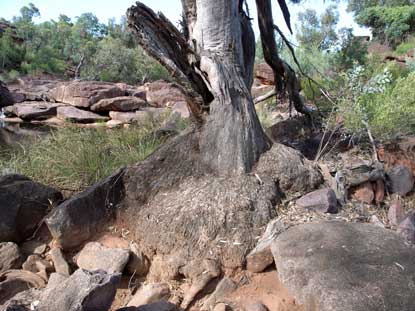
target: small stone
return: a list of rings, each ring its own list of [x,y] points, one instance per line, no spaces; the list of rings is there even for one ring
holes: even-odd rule
[[[365,183],[358,185],[354,190],[353,196],[360,202],[367,203],[365,204],[370,204],[374,201],[375,196],[372,184],[369,182],[365,182]]]
[[[401,165],[397,165],[387,172],[387,176],[389,180],[390,188],[391,193],[396,193],[402,196],[406,196],[413,189],[414,183],[414,177],[411,171],[405,166]]]
[[[415,244],[415,210],[414,210],[400,223],[397,229],[397,233],[407,241]]]
[[[140,288],[130,301],[127,306],[132,306],[137,307],[157,302],[163,299],[167,299],[170,294],[170,290],[168,285],[164,283],[156,283],[144,285]]]
[[[227,311],[229,310],[228,306],[224,303],[220,303],[216,304],[213,310],[214,311]]]
[[[245,311],[269,311],[267,307],[263,304],[261,302],[257,302],[255,303],[249,304],[249,305],[245,307]]]
[[[384,228],[385,226],[381,220],[375,215],[372,215],[369,222],[377,226]]]
[[[2,242],[4,243],[0,243],[0,273],[10,269],[17,269],[21,267],[23,261],[22,258],[21,254],[18,247],[15,243],[11,242]]]
[[[201,310],[209,310],[218,302],[229,294],[236,290],[237,289],[237,285],[234,281],[227,277],[224,277],[217,285],[215,290],[209,297],[205,302],[202,307]]]
[[[56,272],[63,275],[68,276],[70,275],[70,268],[67,262],[64,257],[62,252],[60,248],[55,248],[50,251],[51,258],[54,265],[55,269]]]
[[[122,272],[127,263],[129,259],[130,253],[128,249],[112,248],[108,248],[96,242],[90,242],[85,245],[78,255],[76,260],[78,267],[88,270],[92,271],[97,270],[103,270],[107,272],[107,273]]]
[[[323,213],[337,213],[337,201],[335,193],[332,189],[328,188],[324,188],[326,189],[322,189],[314,191],[305,195],[295,202],[297,205],[305,209]]]
[[[405,212],[402,206],[401,200],[395,199],[391,204],[388,211],[388,219],[391,225],[396,226],[403,220],[405,216]]]

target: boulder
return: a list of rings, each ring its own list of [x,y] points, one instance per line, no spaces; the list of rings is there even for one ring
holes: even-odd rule
[[[108,248],[96,242],[89,242],[82,249],[77,256],[76,263],[80,268],[92,271],[95,270],[102,270],[108,273],[112,273],[117,272],[122,273],[129,259],[130,253],[128,249],[114,248]]]
[[[121,274],[108,274],[103,271],[96,271],[92,272],[81,269],[79,269],[68,278],[49,290],[43,292],[36,310],[43,311],[69,310],[76,311],[109,310],[116,294],[116,290],[121,278]]]
[[[65,276],[69,276],[71,271],[69,266],[63,255],[63,254],[60,248],[53,248],[50,252],[51,259],[54,265],[55,269],[56,272],[60,274]]]
[[[130,301],[127,306],[131,306],[138,307],[144,305],[149,304],[160,301],[160,300],[168,298],[170,294],[170,290],[168,285],[164,283],[155,283],[153,284],[148,284],[144,285],[138,290]]]
[[[338,209],[337,208],[337,200],[335,192],[329,188],[326,188],[314,191],[305,195],[295,202],[300,207],[305,209],[323,213],[337,213]]]
[[[278,235],[287,230],[288,226],[283,222],[281,218],[276,218],[268,224],[264,233],[259,240],[256,246],[248,255],[246,260],[247,262],[246,270],[256,273],[264,271],[267,267],[273,264],[274,260],[273,256],[271,252],[270,246],[273,241]]]
[[[237,289],[237,284],[231,279],[227,277],[224,277],[217,285],[215,289],[215,290],[204,303],[201,309],[202,310],[210,310],[214,307],[216,303],[220,302],[227,296],[233,292]]]
[[[15,115],[23,120],[40,120],[49,118],[53,116],[56,116],[57,112],[57,108],[63,104],[59,104],[44,102],[23,102],[21,103],[15,104],[11,107],[14,115]]]
[[[406,166],[398,165],[387,171],[387,176],[389,181],[390,189],[391,193],[396,193],[402,196],[407,195],[413,189],[414,183],[414,176],[411,171]]]
[[[62,106],[57,108],[57,117],[60,119],[67,121],[79,123],[90,123],[109,120],[109,118],[107,117],[102,116],[92,112],[79,109],[74,107],[66,106]]]
[[[370,224],[360,223],[349,223],[334,221],[299,225],[291,228],[280,235],[271,246],[280,280],[294,296],[299,303],[304,305],[304,310],[337,311],[368,311],[372,310],[405,311],[415,310],[415,301],[413,297],[415,282],[415,267],[412,262],[415,255],[415,249],[407,244],[393,232]]]
[[[10,269],[17,269],[21,267],[23,261],[22,256],[17,245],[15,243],[9,242],[3,242],[1,243],[0,244],[0,273]]]
[[[9,90],[5,84],[1,81],[0,82],[0,108],[2,108],[13,104],[14,102],[13,98]]]
[[[151,105],[155,107],[162,107],[171,106],[176,103],[181,102],[186,102],[186,98],[184,94],[180,89],[175,83],[170,83],[162,80],[158,80],[150,83],[146,83],[145,87],[147,102]]]
[[[102,99],[98,102],[92,105],[91,108],[92,111],[120,111],[124,112],[129,111],[135,111],[147,105],[146,101],[138,97],[128,96],[121,96],[123,97],[106,98]]]
[[[62,194],[57,190],[33,181],[26,177],[19,175],[6,175],[0,177],[0,241],[8,241],[19,242],[31,236],[39,224],[46,215],[50,206],[62,200]]]
[[[124,188],[122,178],[125,170],[121,169],[105,179],[95,184],[84,191],[75,195],[51,211],[46,219],[46,223],[53,237],[60,246],[64,249],[76,247],[97,233],[99,229],[115,216],[116,207],[124,195]]]
[[[407,241],[412,243],[415,244],[415,210],[405,217],[403,220],[398,226],[397,230],[398,234],[402,237]]]
[[[55,101],[71,105],[77,107],[88,108],[98,102],[102,99],[109,98],[124,96],[124,92],[120,88],[115,85],[111,83],[100,82],[94,81],[77,81],[69,83],[64,83],[50,90],[49,94]]]

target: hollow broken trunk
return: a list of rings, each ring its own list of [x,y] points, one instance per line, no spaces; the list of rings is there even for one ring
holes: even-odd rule
[[[257,117],[250,91],[253,79],[253,68],[255,52],[255,40],[250,21],[243,9],[242,0],[183,0],[184,20],[183,24],[184,32],[179,32],[161,13],[157,14],[139,2],[127,12],[130,26],[135,32],[140,42],[148,53],[160,61],[182,84],[189,98],[188,104],[198,125],[197,132],[199,139],[200,160],[214,173],[229,175],[249,172],[262,153],[270,147]]]

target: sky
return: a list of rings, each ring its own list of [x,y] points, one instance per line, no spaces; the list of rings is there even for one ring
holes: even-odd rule
[[[109,19],[114,17],[118,19],[123,15],[129,7],[135,3],[135,0],[43,0],[0,0],[0,17],[10,20],[14,16],[19,15],[20,8],[31,2],[40,10],[41,18],[36,18],[34,22],[40,22],[52,19],[56,19],[61,13],[73,18],[83,13],[91,12],[97,16],[101,22],[106,23]],[[160,11],[176,24],[180,17],[181,11],[181,0],[140,0],[144,3],[156,11]],[[292,27],[295,33],[295,26],[298,13],[307,8],[314,8],[319,14],[328,6],[330,1],[316,0],[306,0],[299,4],[290,4],[290,10],[292,18]],[[353,27],[356,35],[370,35],[369,30],[358,27],[353,21],[353,16],[345,11],[346,5],[342,1],[339,6],[340,19],[339,20],[339,28],[346,27]],[[288,30],[284,22],[276,0],[275,4],[273,8],[275,22],[284,32],[288,34]],[[247,0],[251,15],[254,19],[253,24],[255,33],[258,34],[258,29],[256,25],[256,19],[255,0]]]

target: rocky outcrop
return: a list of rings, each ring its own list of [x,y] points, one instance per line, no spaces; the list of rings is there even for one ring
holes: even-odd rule
[[[66,106],[62,106],[57,108],[57,117],[60,119],[67,121],[79,123],[88,123],[97,122],[101,121],[101,122],[109,120],[109,118],[97,114],[89,111],[79,109],[74,107]]]
[[[5,84],[1,81],[0,82],[0,108],[2,108],[13,104],[14,102],[13,98],[9,90]]]
[[[9,242],[3,242],[1,243],[0,244],[0,273],[10,269],[17,269],[21,267],[23,260],[22,255],[18,247],[15,243]]]
[[[130,111],[134,111],[146,106],[147,105],[146,101],[141,98],[137,97],[129,96],[121,96],[123,97],[106,98],[102,99],[96,103],[91,106],[91,111],[123,111],[121,112]]]
[[[123,91],[118,87],[112,83],[108,83],[93,81],[74,81],[76,82],[63,83],[55,88],[51,89],[49,93],[52,98],[57,102],[68,104],[77,107],[88,108],[101,100],[101,99],[118,97],[124,95]]]
[[[154,82],[145,84],[146,97],[149,104],[155,107],[163,107],[170,106],[178,102],[186,102],[186,98],[184,94],[176,84],[167,82],[162,80],[159,80]]]
[[[33,120],[46,119],[52,116],[56,116],[58,107],[63,105],[59,104],[44,102],[40,102],[34,101],[36,102],[24,102],[15,104],[8,109],[6,113],[7,116],[16,116],[24,120]]]
[[[50,206],[62,200],[62,194],[57,190],[43,185],[33,181],[26,177],[19,175],[7,175],[0,177],[0,241],[8,241],[19,242],[31,236],[40,223],[46,215]]]
[[[415,302],[413,298],[413,291],[415,283],[415,267],[412,262],[415,255],[415,249],[406,244],[395,233],[370,224],[350,223],[332,221],[296,226],[279,235],[271,247],[280,279],[306,310],[335,311],[377,311],[381,310],[394,311],[409,311],[415,309]]]
[[[65,248],[71,248],[79,245],[94,235],[101,229],[104,224],[115,216],[116,207],[122,198],[124,193],[122,178],[124,171],[120,170],[104,180],[95,184],[84,191],[74,196],[57,207],[50,213],[46,219],[47,225],[53,237],[59,245]]]

